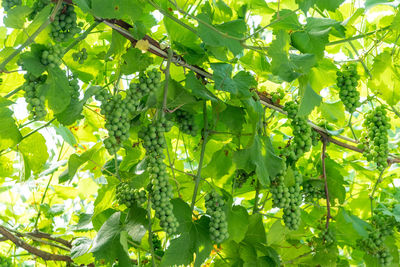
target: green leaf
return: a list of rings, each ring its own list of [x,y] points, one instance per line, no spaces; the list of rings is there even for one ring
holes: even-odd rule
[[[142,10],[143,4],[139,1],[133,2],[129,0],[92,0],[91,3],[92,11],[93,15],[103,18],[115,19],[132,18],[139,18],[142,14]]]
[[[31,8],[27,6],[22,6],[20,5],[13,8],[7,12],[7,16],[6,17],[5,16],[3,21],[5,26],[8,27],[18,29],[23,29],[26,21],[26,19],[31,12]]]
[[[140,243],[147,230],[148,221],[146,217],[147,211],[142,208],[135,206],[133,206],[129,211],[128,217],[126,222],[123,228],[129,235],[132,239],[134,241]]]
[[[247,26],[244,20],[236,20],[227,22],[217,25],[212,25],[210,19],[206,14],[200,14],[196,17],[203,22],[198,24],[198,31],[197,33],[204,42],[208,45],[216,47],[223,46],[227,47],[234,55],[238,54],[243,50],[243,46],[241,44],[239,40],[238,40],[223,36],[226,34],[233,37],[242,38],[247,29]],[[209,27],[213,27],[220,32],[217,32]]]
[[[167,106],[170,110],[171,109],[184,105],[194,103],[196,103],[196,99],[190,94],[185,89],[180,83],[172,79],[169,79],[168,89],[167,96]],[[158,100],[160,104],[161,105],[163,97],[163,90],[160,90],[159,93]]]
[[[380,54],[374,58],[373,68],[371,72],[372,78],[368,81],[368,85],[370,89],[384,99],[389,105],[393,105],[397,104],[400,99],[400,91],[396,89],[400,87],[400,75],[396,67],[397,63],[392,61],[392,57],[389,51],[385,51]]]
[[[83,153],[82,155],[74,154],[71,155],[68,161],[68,167],[67,172],[60,176],[59,181],[61,183],[72,179],[79,168],[84,164],[93,158],[93,157],[101,148],[101,143],[98,143],[90,149]]]
[[[254,51],[248,51],[244,56],[239,59],[243,66],[260,74],[266,74],[270,69],[270,65],[266,57],[261,54]]]
[[[46,69],[46,67],[42,64],[40,60],[42,51],[47,48],[46,47],[46,46],[39,44],[33,44],[29,47],[32,49],[28,52],[24,52],[26,53],[21,54],[20,58],[24,69],[31,73],[35,76],[40,76]]]
[[[327,10],[335,12],[334,11],[345,1],[343,0],[315,0],[316,2],[317,7],[318,7],[322,10]],[[367,1],[368,3],[368,0]]]
[[[323,98],[319,95],[313,90],[309,84],[306,85],[306,86],[302,88],[303,93],[302,93],[298,114],[300,116],[307,116],[311,113],[313,109],[321,103],[322,99]]]
[[[68,79],[63,71],[58,68],[53,68],[48,70],[49,74],[45,85],[42,85],[45,87],[49,108],[53,110],[55,114],[63,112],[69,105],[71,99],[70,94],[70,87]]]
[[[193,95],[200,99],[209,100],[213,101],[214,102],[218,102],[218,98],[212,93],[202,84],[200,80],[198,80],[193,72],[190,72],[186,77],[185,89]]]
[[[211,67],[213,70],[213,79],[215,82],[215,90],[221,90],[226,91],[232,93],[233,95],[237,95],[243,97],[249,97],[250,95],[249,89],[253,86],[258,85],[252,75],[247,72],[241,71],[236,74],[233,78],[231,78],[232,74],[232,65],[223,63],[212,63]]]
[[[121,244],[120,240],[121,226],[120,220],[121,214],[120,212],[117,212],[112,215],[109,218],[102,226],[98,232],[93,242],[92,249],[91,247],[90,252],[94,255],[96,259],[103,259],[110,263],[114,262],[116,258],[123,264],[125,262],[129,262],[129,257]]]
[[[328,122],[332,122],[339,125],[344,125],[345,121],[345,112],[343,103],[340,101],[330,103],[326,102],[322,102],[320,106],[319,105],[319,109],[321,112],[322,117],[326,119]]]
[[[129,48],[126,53],[122,56],[124,63],[121,67],[121,70],[123,74],[131,74],[137,72],[146,70],[149,65],[153,63],[153,58],[149,57],[149,55],[136,48]]]
[[[72,243],[71,254],[71,258],[74,259],[83,255],[87,253],[89,250],[91,246],[92,242],[92,240],[86,237],[77,237]]]
[[[194,248],[193,245],[195,241],[195,237],[190,233],[183,233],[177,238],[170,240],[170,244],[165,252],[164,256],[162,258],[160,265],[162,267],[167,267],[177,265],[189,265],[193,260],[193,252]]]
[[[44,137],[38,132],[35,133],[26,138],[22,140],[18,146],[19,151],[24,155],[24,159],[28,162],[31,169],[34,173],[41,171],[46,162],[49,157],[47,150],[46,141]],[[25,133],[30,132],[30,128],[24,128],[23,131]]]
[[[122,35],[118,32],[114,30],[112,31],[112,35],[111,44],[109,50],[108,49],[106,57],[109,57],[113,55],[121,55],[126,50],[125,46],[126,46],[128,40]]]
[[[240,132],[242,129],[243,125],[245,122],[245,112],[243,108],[235,107],[236,106],[227,105],[223,112],[220,113],[219,116],[220,121],[227,126],[230,131],[235,132]]]
[[[376,5],[382,4],[396,6],[396,2],[392,0],[366,0],[364,5],[365,5],[366,10],[367,10],[375,6]]]
[[[342,166],[330,158],[326,158],[325,160],[326,168],[326,174],[329,193],[329,199],[330,197],[332,204],[336,198],[341,203],[343,203],[345,199],[346,193],[346,191],[344,187],[344,179],[340,172],[342,168]]]
[[[277,13],[272,17],[273,21],[277,21],[277,23],[276,23],[271,26],[275,31],[284,30],[290,30],[295,31],[299,30],[303,27],[302,26],[298,20],[297,14],[291,10],[285,9],[283,9],[279,11],[279,17],[282,19],[278,20],[277,19],[278,14]]]
[[[0,109],[0,151],[14,146],[19,143],[22,138],[22,136],[18,129],[18,128],[15,123],[13,116],[12,118],[13,113],[10,109],[2,107]]]
[[[245,239],[244,240],[249,243],[255,245],[259,243],[263,244],[266,243],[266,235],[264,226],[261,214],[255,213],[250,216],[249,219],[248,227],[245,235]]]
[[[203,178],[210,177],[214,179],[218,179],[220,177],[222,177],[228,173],[232,165],[232,153],[228,146],[224,146],[223,148],[213,154],[212,157],[211,161],[202,169],[202,175],[205,177]]]
[[[288,53],[290,46],[290,37],[285,31],[281,30],[276,35],[276,39],[272,41],[267,53],[270,57],[272,59],[271,64],[271,70],[273,74],[278,76],[284,80],[289,82],[295,79],[300,76],[300,73],[296,72],[294,63],[290,62],[288,57]]]
[[[246,209],[244,207],[240,206],[233,206],[231,211],[228,214],[228,219],[227,217],[228,225],[228,230],[230,239],[234,240],[235,242],[239,243],[245,238],[248,227],[249,221],[249,216]]]
[[[249,148],[236,151],[233,157],[233,159],[236,164],[238,168],[246,170],[247,172],[251,172],[254,168],[256,171],[257,177],[263,186],[267,186],[270,180],[270,176],[273,177],[279,172],[282,167],[282,160],[274,154],[271,143],[268,137],[262,137],[256,136],[252,144]]]
[[[337,216],[335,217],[336,221],[336,230],[337,240],[343,242],[354,245],[356,244],[356,240],[362,237],[366,238],[368,234],[365,228],[369,225],[360,219],[356,216],[348,212],[344,209],[342,207],[339,211]]]

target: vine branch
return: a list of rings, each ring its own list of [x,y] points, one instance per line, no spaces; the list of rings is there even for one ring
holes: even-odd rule
[[[328,186],[327,182],[326,171],[325,158],[326,160],[326,146],[327,142],[326,138],[322,138],[322,144],[323,142],[321,158],[322,162],[322,173],[324,181],[324,187],[326,199],[327,207],[326,224],[325,228],[328,229],[329,225],[329,221],[331,217],[330,203]]]
[[[14,243],[16,246],[24,249],[30,253],[43,259],[46,261],[57,261],[72,262],[72,260],[69,256],[65,255],[56,254],[52,254],[48,252],[39,249],[28,244],[24,241],[13,234],[5,228],[2,226],[0,226],[0,234],[5,238]]]
[[[193,212],[196,200],[198,190],[200,181],[201,179],[201,172],[203,163],[208,136],[208,126],[207,107],[207,103],[208,102],[204,101],[203,108],[204,125],[203,138],[203,143],[202,145],[200,158],[195,181],[195,185],[192,198],[191,208],[192,212]]]

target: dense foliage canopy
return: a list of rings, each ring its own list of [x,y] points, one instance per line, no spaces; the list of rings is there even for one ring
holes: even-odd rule
[[[0,0],[3,12],[0,34],[0,266],[342,266],[399,266],[400,194],[400,153],[398,144],[400,139],[400,24],[399,1],[382,0],[74,0]]]

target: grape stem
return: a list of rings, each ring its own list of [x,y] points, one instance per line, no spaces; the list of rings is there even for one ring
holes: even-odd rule
[[[348,125],[352,133],[354,139],[358,144],[358,140],[356,136],[353,128],[352,125],[351,121],[353,116],[353,113],[351,113],[349,120]]]
[[[327,182],[326,171],[326,166],[325,162],[326,154],[326,149],[327,139],[324,137],[322,137],[322,144],[323,142],[321,158],[322,162],[322,173],[324,181],[324,187],[326,199],[327,207],[326,223],[325,228],[328,229],[329,225],[329,221],[331,217],[330,203],[328,186]]]
[[[196,200],[196,198],[198,190],[201,177],[201,171],[203,163],[205,153],[206,145],[208,137],[208,126],[207,107],[207,103],[208,102],[204,101],[203,108],[204,124],[203,143],[202,145],[200,158],[195,181],[195,185],[192,198],[191,208],[192,212],[193,212]]]
[[[152,258],[152,266],[155,267],[155,256],[154,247],[152,241],[152,235],[153,237],[152,228],[151,211],[151,194],[148,194],[148,203],[147,207],[148,221],[148,232],[149,230],[148,237],[148,241],[150,248],[150,250]]]
[[[53,22],[55,17],[57,13],[61,7],[63,0],[58,0],[57,3],[49,17],[31,36],[9,56],[0,64],[0,73],[4,71],[7,64],[16,56],[27,46],[34,42],[35,38],[52,22]]]
[[[40,218],[41,212],[41,207],[44,202],[45,198],[47,194],[47,192],[52,180],[55,172],[53,172],[50,177],[49,179],[46,187],[40,202],[38,209],[38,213],[35,221],[34,228],[36,230],[37,230],[37,226]],[[57,158],[57,163],[60,159],[62,154],[62,152],[64,146],[64,142],[63,142],[59,151],[59,154]]]
[[[377,180],[374,185],[373,189],[369,197],[370,198],[371,212],[371,217],[373,214],[373,200],[375,192],[377,189],[378,185],[382,180],[383,174],[385,170],[384,168],[380,173],[380,174]]]

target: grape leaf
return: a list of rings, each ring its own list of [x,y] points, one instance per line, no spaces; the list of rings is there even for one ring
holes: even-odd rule
[[[136,48],[129,48],[125,54],[121,57],[124,59],[124,63],[121,67],[121,70],[123,74],[131,74],[140,71],[144,71],[149,65],[153,63],[153,58],[149,57],[147,53],[142,53],[142,51]]]
[[[47,150],[46,141],[44,137],[38,132],[35,133],[26,138],[23,139],[18,146],[19,151],[24,155],[24,159],[28,162],[31,170],[36,173],[41,171],[46,162],[49,157]],[[25,134],[30,132],[30,128],[24,128],[21,132]]]
[[[22,136],[18,129],[12,116],[13,112],[9,109],[4,107],[0,107],[0,150],[3,150],[16,145],[22,138]]]

